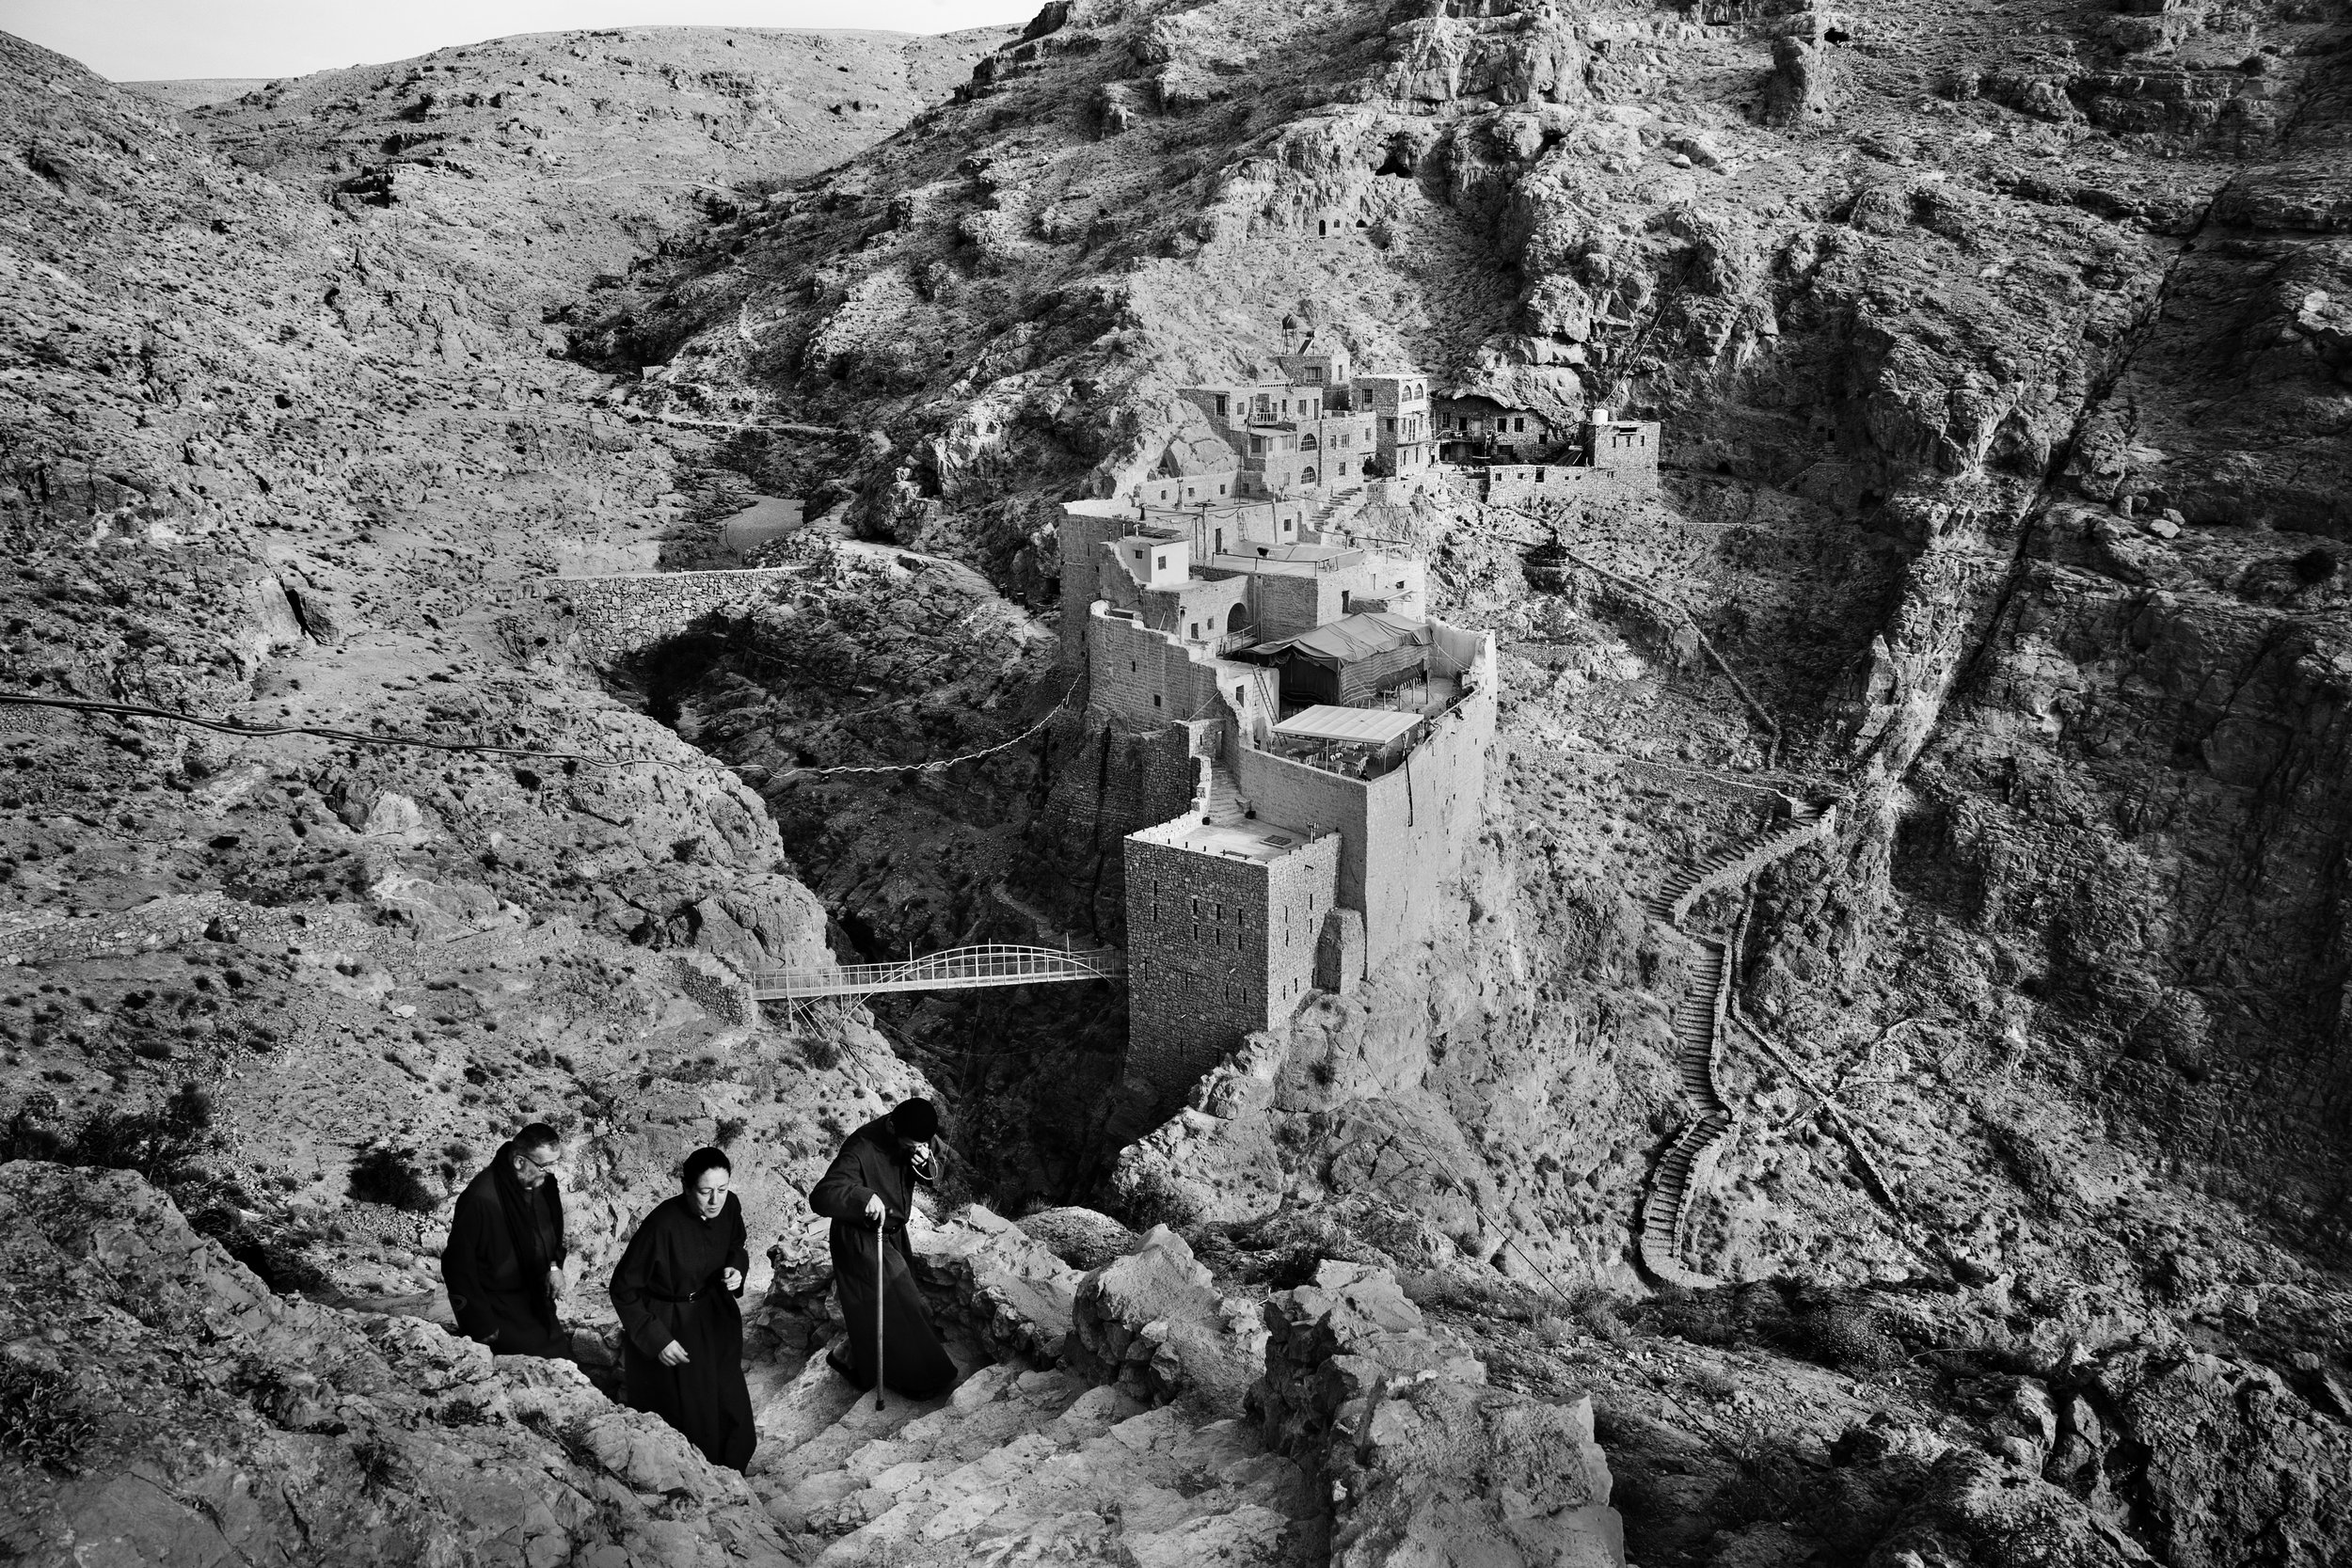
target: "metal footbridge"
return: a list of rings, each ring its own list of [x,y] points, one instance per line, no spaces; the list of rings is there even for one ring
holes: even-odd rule
[[[998,987],[1114,978],[1124,973],[1124,954],[1113,947],[1073,950],[1009,944],[985,944],[953,949],[896,962],[754,971],[751,979],[753,997],[760,1001]]]

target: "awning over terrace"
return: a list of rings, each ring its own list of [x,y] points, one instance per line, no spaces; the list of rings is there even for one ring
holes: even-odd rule
[[[1261,653],[1270,655],[1295,650],[1328,664],[1342,664],[1359,660],[1406,645],[1427,645],[1433,639],[1428,624],[1387,612],[1370,611],[1346,616],[1293,638],[1262,646]]]
[[[1366,705],[1383,691],[1422,673],[1435,638],[1428,624],[1382,611],[1364,611],[1346,616],[1293,638],[1260,646],[1254,654],[1281,668],[1281,694],[1285,704]]]
[[[1286,738],[1384,747],[1403,737],[1424,721],[1420,712],[1360,708],[1326,705],[1308,708],[1277,724],[1273,734]]]

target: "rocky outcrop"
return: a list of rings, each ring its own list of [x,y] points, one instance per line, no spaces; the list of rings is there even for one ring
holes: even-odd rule
[[[136,1560],[447,1561],[459,1564],[596,1560],[627,1564],[787,1564],[794,1560],[742,1478],[713,1467],[660,1420],[616,1407],[570,1363],[492,1357],[486,1349],[412,1318],[338,1311],[273,1294],[134,1174],[18,1162],[0,1166],[0,1246],[11,1290],[0,1307],[0,1374],[15,1388],[61,1386],[56,1398],[16,1404],[0,1468],[15,1508],[0,1530],[18,1558],[66,1561],[103,1543]]]
[[[1040,1241],[1064,1261],[1080,1270],[1092,1270],[1134,1250],[1140,1239],[1136,1233],[1101,1211],[1075,1207],[1055,1207],[1028,1212],[1016,1222],[1024,1231]]]
[[[1266,1373],[1251,1393],[1269,1442],[1311,1466],[1333,1498],[1332,1564],[1364,1568],[1402,1559],[1442,1565],[1504,1563],[1581,1568],[1623,1568],[1623,1526],[1609,1503],[1611,1474],[1593,1435],[1591,1401],[1549,1403],[1488,1386],[1482,1363],[1443,1347],[1425,1331],[1421,1314],[1386,1271],[1325,1262],[1312,1284],[1279,1295],[1266,1305]]]
[[[1836,101],[1832,65],[1821,45],[1809,39],[1785,35],[1772,42],[1772,70],[1763,90],[1762,114],[1766,123],[1778,126],[1817,125],[1826,123],[1834,112]]]
[[[1096,1382],[1110,1384],[1147,1405],[1184,1402],[1190,1408],[1225,1414],[1240,1409],[1244,1393],[1263,1367],[1265,1336],[1257,1325],[1257,1310],[1248,1301],[1221,1296],[1181,1236],[1162,1225],[1146,1233],[1136,1250],[1089,1272],[1078,1284],[1074,1305],[1075,1353],[1072,1363]]]

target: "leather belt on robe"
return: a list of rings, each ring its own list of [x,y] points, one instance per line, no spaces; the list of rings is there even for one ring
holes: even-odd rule
[[[646,1289],[644,1294],[651,1299],[671,1304],[689,1304],[710,1294],[715,1287],[710,1283],[684,1295],[670,1294]]]

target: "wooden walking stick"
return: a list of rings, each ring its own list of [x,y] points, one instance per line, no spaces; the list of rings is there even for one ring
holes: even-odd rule
[[[883,1341],[885,1275],[883,1250],[886,1240],[886,1213],[884,1221],[877,1226],[877,1283],[875,1368],[876,1373],[875,1410],[883,1410]]]

